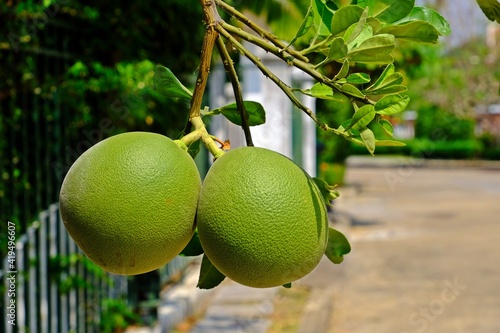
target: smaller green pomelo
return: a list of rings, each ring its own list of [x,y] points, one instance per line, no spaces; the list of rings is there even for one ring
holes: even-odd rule
[[[271,287],[287,284],[304,276],[315,268],[324,254],[328,236],[328,220],[325,202],[318,187],[309,175],[292,161],[283,155],[267,149],[252,147],[244,147],[231,150],[215,161],[203,183],[198,208],[197,223],[200,240],[205,253],[216,268],[226,276],[239,283],[253,287]]]
[[[60,209],[63,222],[69,234],[85,254],[95,263],[107,271],[118,274],[129,275],[140,274],[159,268],[171,260],[188,244],[195,229],[195,217],[201,182],[197,168],[192,158],[167,137],[159,134],[143,132],[131,132],[113,136],[98,143],[81,155],[72,166],[64,179],[60,193]]]

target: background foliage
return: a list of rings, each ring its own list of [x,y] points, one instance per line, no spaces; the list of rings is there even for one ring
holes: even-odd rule
[[[157,95],[152,88],[152,79],[156,62],[167,63],[186,82],[190,82],[198,65],[197,59],[204,30],[201,24],[185,25],[185,17],[191,17],[193,22],[202,21],[202,14],[198,1],[174,0],[160,3],[152,1],[35,1],[0,2],[0,78],[0,132],[1,176],[0,193],[1,207],[0,220],[18,223],[20,234],[37,213],[57,200],[58,188],[66,170],[81,153],[100,139],[119,132],[134,130],[145,130],[175,136],[185,127],[187,102],[169,101]]]

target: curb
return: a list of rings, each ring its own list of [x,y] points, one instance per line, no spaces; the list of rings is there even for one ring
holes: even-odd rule
[[[157,322],[154,327],[145,327],[131,328],[127,329],[125,333],[170,333],[175,327],[189,316],[199,311],[211,296],[215,290],[204,290],[196,288],[201,264],[201,257],[195,259],[192,263],[188,265],[183,273],[180,281],[175,284],[169,289],[160,293],[160,304],[157,309],[158,313],[158,317]]]
[[[478,160],[455,160],[433,159],[422,159],[409,156],[368,156],[352,155],[346,161],[346,165],[349,167],[391,167],[395,168],[402,167],[406,168],[410,167],[425,168],[434,168],[436,169],[443,168],[447,169],[452,168],[475,168],[487,170],[500,170],[500,161]]]

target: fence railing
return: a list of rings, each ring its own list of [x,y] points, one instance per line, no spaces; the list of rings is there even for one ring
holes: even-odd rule
[[[6,315],[2,315],[0,330],[9,333],[20,332],[39,333],[88,333],[101,332],[100,325],[106,313],[106,299],[119,300],[130,303],[130,297],[128,297],[130,278],[106,273],[86,258],[76,244],[69,236],[60,217],[58,204],[52,204],[48,209],[40,213],[38,218],[16,242],[15,256],[5,257],[3,269],[0,273],[0,278],[5,281],[4,300]],[[178,274],[191,262],[189,258],[178,257],[158,271],[161,284],[167,282],[172,275]],[[16,307],[9,311],[8,306],[13,303]],[[127,304],[136,309],[138,304]]]

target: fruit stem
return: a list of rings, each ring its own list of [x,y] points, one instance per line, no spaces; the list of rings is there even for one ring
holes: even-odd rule
[[[216,142],[208,132],[200,116],[190,118],[190,120],[195,130],[189,134],[180,139],[180,140],[188,145],[187,140],[195,140],[188,143],[189,144],[201,138],[203,143],[207,149],[212,155],[214,158],[214,160],[220,157],[225,153],[218,147]]]

